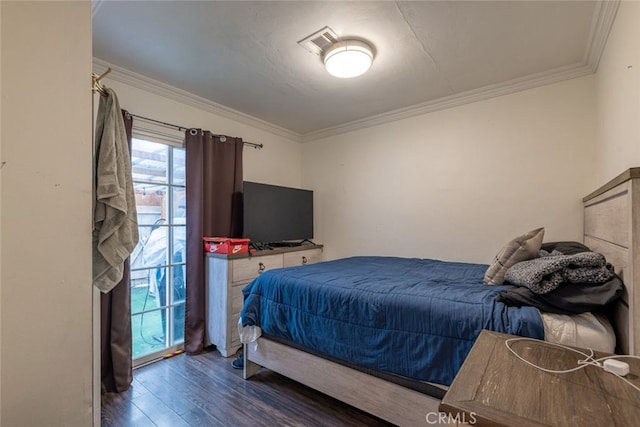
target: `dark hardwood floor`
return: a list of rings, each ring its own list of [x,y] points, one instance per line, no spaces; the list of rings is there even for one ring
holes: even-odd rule
[[[388,423],[275,373],[264,369],[249,380],[242,379],[242,370],[236,370],[231,367],[232,358],[224,358],[215,350],[208,349],[202,355],[190,356],[183,354],[159,361],[135,370],[132,387],[125,393],[109,393],[102,396],[101,426],[134,427],[153,426],[320,426],[388,426]]]

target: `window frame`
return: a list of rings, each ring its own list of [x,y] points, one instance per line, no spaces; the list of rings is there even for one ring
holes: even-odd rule
[[[184,348],[184,334],[182,341],[174,344],[174,314],[177,307],[184,306],[186,312],[186,298],[177,303],[174,299],[173,285],[174,281],[175,268],[182,266],[186,291],[186,258],[179,263],[174,262],[173,256],[168,255],[174,252],[171,248],[175,243],[176,227],[185,227],[185,237],[186,235],[186,224],[179,224],[175,222],[176,188],[186,194],[186,174],[181,184],[174,184],[175,176],[175,149],[185,149],[184,134],[179,136],[146,127],[138,126],[134,123],[132,135],[133,139],[160,144],[167,146],[167,170],[166,181],[161,183],[147,180],[134,179],[133,184],[146,184],[156,186],[166,187],[167,223],[158,226],[167,228],[166,239],[167,245],[165,263],[161,268],[165,269],[167,288],[165,295],[165,299],[160,307],[156,307],[139,311],[131,311],[130,315],[133,329],[133,322],[138,321],[140,316],[149,313],[165,311],[165,344],[170,344],[160,350],[134,358],[132,353],[132,367],[136,368],[160,359],[165,355]],[[146,266],[134,268],[132,265],[131,272],[148,271],[148,276],[159,267]],[[138,227],[151,227],[151,225],[143,224]],[[152,285],[148,282],[147,287]],[[186,255],[186,246],[184,251]]]

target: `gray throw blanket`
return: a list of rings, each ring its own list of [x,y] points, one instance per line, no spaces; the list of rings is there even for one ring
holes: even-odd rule
[[[540,251],[541,256],[531,260],[520,262],[512,266],[505,274],[505,280],[515,285],[529,288],[533,292],[537,294],[545,294],[559,287],[561,283],[567,282],[576,284],[583,283],[593,284],[598,283],[603,283],[611,279],[614,275],[612,266],[606,262],[605,257],[601,254],[593,252],[584,252],[572,255],[565,255],[555,251],[550,254],[545,251]]]

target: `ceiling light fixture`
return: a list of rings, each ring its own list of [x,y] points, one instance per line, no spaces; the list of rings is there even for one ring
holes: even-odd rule
[[[323,59],[327,71],[332,75],[340,78],[349,78],[359,76],[365,73],[370,67],[374,57],[372,48],[367,44],[358,40],[345,40],[335,43],[326,50]]]

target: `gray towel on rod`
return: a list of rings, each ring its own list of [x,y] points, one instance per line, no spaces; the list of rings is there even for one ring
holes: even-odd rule
[[[124,262],[134,249],[138,241],[138,232],[137,217],[131,171],[131,161],[124,121],[116,94],[112,89],[106,88],[108,96],[101,96],[99,106],[96,125],[95,172],[95,190],[93,236],[93,284],[105,294],[119,283],[123,275]]]

